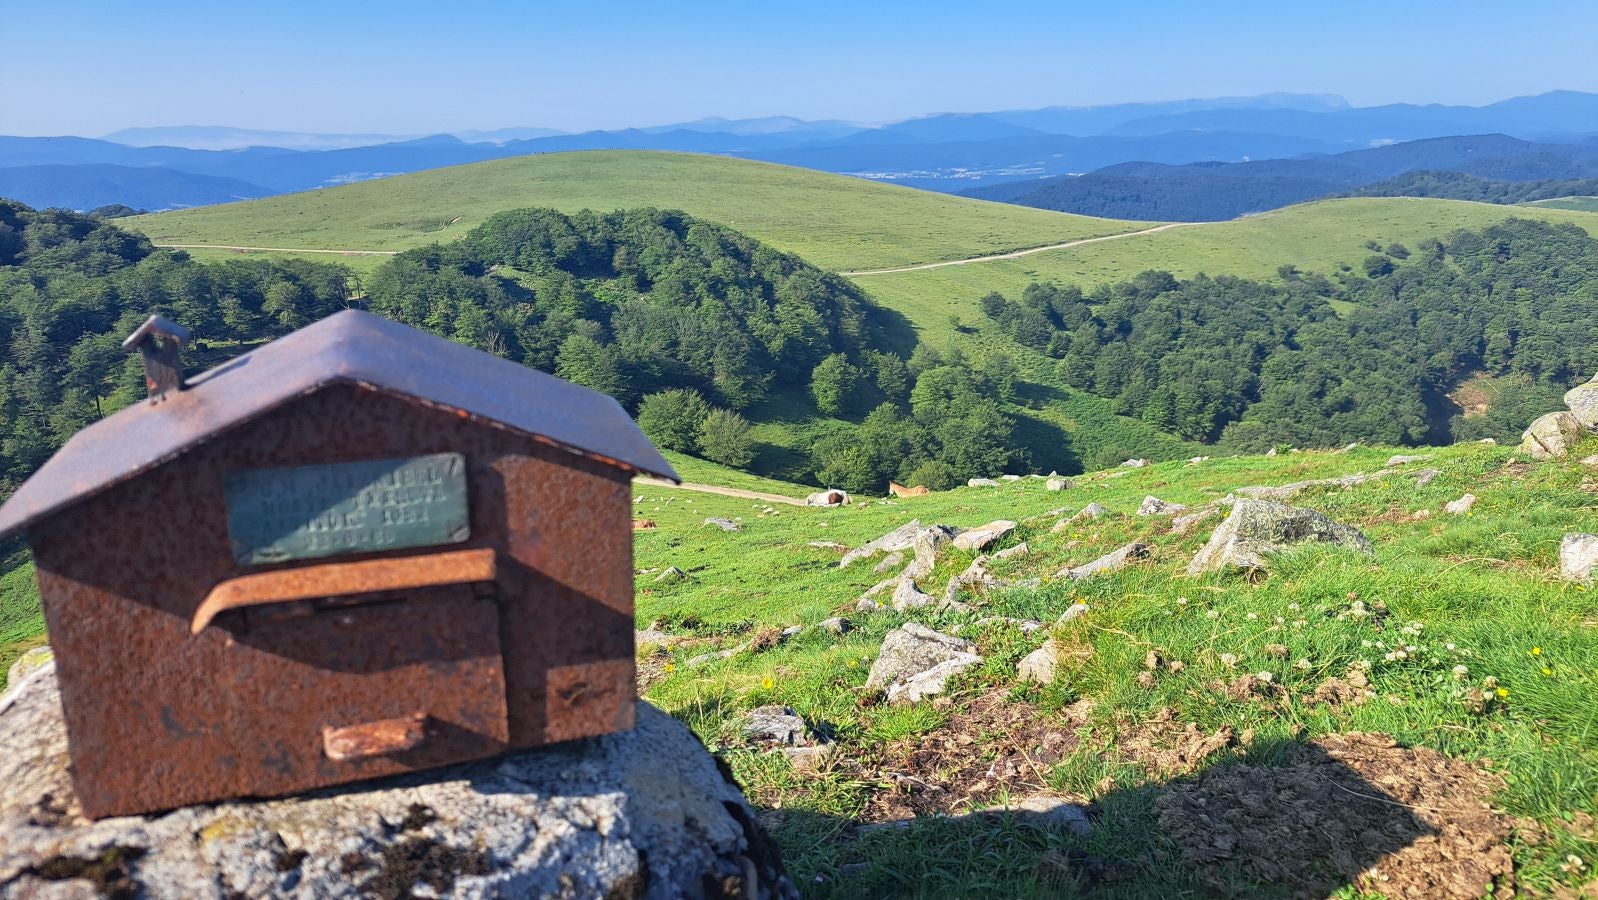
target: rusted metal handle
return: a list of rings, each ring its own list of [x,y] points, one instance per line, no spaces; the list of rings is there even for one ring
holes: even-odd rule
[[[221,612],[249,607],[347,595],[493,581],[497,575],[496,555],[492,547],[396,558],[307,566],[242,576],[222,582],[211,591],[196,611],[191,622],[191,634],[200,634]]]
[[[354,761],[411,750],[420,744],[425,736],[426,714],[416,713],[408,717],[370,722],[336,728],[327,726],[323,730],[323,744],[325,756],[334,761]]]

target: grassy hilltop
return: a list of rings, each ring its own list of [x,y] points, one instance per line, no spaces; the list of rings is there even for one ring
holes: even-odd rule
[[[641,151],[588,151],[530,156],[433,170],[321,190],[119,220],[119,224],[144,233],[157,242],[282,248],[392,251],[457,239],[496,211],[545,205],[568,212],[646,206],[677,208],[737,229],[827,270],[854,272],[936,263],[1145,230],[1157,224],[1102,219],[961,198],[802,169],[715,156]],[[855,278],[876,299],[905,315],[924,337],[942,343],[953,338],[949,316],[978,321],[977,301],[991,290],[1015,294],[1034,280],[1090,285],[1122,280],[1148,269],[1165,269],[1181,277],[1199,272],[1266,278],[1286,263],[1329,274],[1366,256],[1365,241],[1414,243],[1461,228],[1478,228],[1514,216],[1577,224],[1598,233],[1598,214],[1548,205],[1516,206],[1415,198],[1352,198],[1314,202],[1228,222],[1187,224],[1171,229],[1000,260]],[[313,256],[370,271],[386,256]],[[202,258],[226,258],[237,253],[196,250]]]
[[[1424,838],[1443,819],[1457,823],[1439,852],[1474,854],[1486,872],[1513,859],[1513,883],[1527,896],[1579,889],[1598,855],[1598,706],[1598,593],[1557,579],[1556,548],[1566,531],[1598,531],[1598,468],[1567,462],[1531,463],[1507,448],[1473,444],[1423,451],[1428,460],[1386,469],[1391,450],[1378,448],[1178,462],[1080,477],[1068,491],[1047,492],[1041,479],[833,509],[801,508],[639,485],[635,513],[659,526],[637,535],[638,623],[672,634],[672,645],[640,647],[641,682],[646,697],[689,724],[729,762],[783,847],[793,876],[809,896],[1289,896],[1289,874],[1312,896],[1380,896],[1380,881],[1360,892],[1334,865],[1377,866],[1399,888],[1445,897],[1447,864]],[[1387,474],[1349,489],[1314,489],[1292,500],[1362,529],[1376,545],[1375,559],[1336,550],[1306,550],[1283,558],[1267,578],[1181,574],[1219,518],[1176,536],[1168,518],[1131,515],[1146,494],[1196,507],[1247,485],[1274,485],[1359,472]],[[1005,517],[1021,527],[995,549],[1026,541],[1031,554],[992,564],[999,579],[1042,584],[964,594],[973,612],[855,613],[855,598],[880,579],[876,557],[839,570],[839,552],[811,542],[859,545],[913,519],[969,527]],[[985,661],[955,679],[945,697],[905,706],[881,703],[863,685],[886,632],[908,620],[973,639]],[[935,819],[906,830],[856,827],[908,817],[955,816],[1042,793],[1093,804],[1091,837],[1001,823]],[[837,740],[837,751],[817,771],[801,771],[743,736],[744,714],[767,704],[786,705]],[[1390,734],[1400,744],[1359,763],[1335,788],[1319,782],[1341,734]],[[1152,545],[1152,560],[1078,583],[1054,574],[1134,540]],[[1067,650],[1056,684],[1043,688],[1018,683],[1016,663],[1051,635]],[[923,590],[936,594],[974,555],[945,548]],[[1033,634],[979,619],[996,616],[1050,623],[1079,601],[1088,615]],[[1318,825],[1279,822],[1295,791],[1310,792]],[[840,637],[812,627],[783,642],[779,630],[844,614],[855,629]],[[1055,532],[1050,526],[1095,501],[1118,515]],[[1209,846],[1222,819],[1242,824],[1240,847]],[[1469,515],[1447,516],[1440,507],[1468,491],[1480,498]],[[674,564],[690,573],[684,582],[660,583],[657,573]],[[704,522],[711,516],[738,520],[742,530],[731,534]],[[1429,466],[1441,472],[1422,488],[1415,475]],[[734,650],[725,660],[693,661],[717,650]],[[1257,798],[1248,785],[1264,780],[1275,785]]]

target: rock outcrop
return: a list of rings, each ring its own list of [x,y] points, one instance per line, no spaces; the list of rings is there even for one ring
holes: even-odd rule
[[[54,898],[103,896],[301,898],[530,896],[668,898],[705,895],[706,884],[736,896],[798,897],[775,845],[756,822],[754,812],[688,728],[646,703],[638,703],[636,727],[628,732],[290,798],[188,807],[162,814],[87,821],[80,815],[67,771],[66,736],[52,663],[24,678],[0,702],[0,896]]]
[[[1134,561],[1147,558],[1150,554],[1147,546],[1139,542],[1133,542],[1083,565],[1062,570],[1055,576],[1081,580],[1100,574],[1116,571],[1125,567]]]
[[[1184,505],[1169,502],[1148,494],[1144,499],[1135,513],[1139,516],[1155,516],[1172,515],[1182,512],[1188,508]]]
[[[1017,522],[1006,520],[999,520],[965,531],[954,538],[952,542],[957,549],[969,551],[981,551],[987,549],[1014,531],[1017,526]]]
[[[1188,575],[1228,568],[1266,569],[1268,557],[1295,545],[1312,542],[1328,543],[1369,553],[1372,545],[1358,529],[1338,523],[1318,511],[1267,501],[1240,499],[1235,503],[1229,516],[1215,531],[1187,568]]]
[[[1563,399],[1570,412],[1580,425],[1591,432],[1598,433],[1598,374],[1588,383],[1578,386],[1565,393]]]
[[[1561,571],[1561,577],[1567,580],[1590,582],[1598,579],[1598,535],[1581,533],[1571,533],[1565,535],[1562,541],[1559,555]]]
[[[907,623],[886,635],[869,673],[866,685],[868,689],[885,691],[890,702],[912,702],[941,693],[949,677],[983,660],[971,642],[938,632],[916,623]]]
[[[1535,420],[1524,433],[1519,449],[1535,459],[1542,460],[1565,456],[1581,438],[1584,430],[1579,419],[1568,410],[1546,414]]]
[[[1051,684],[1055,680],[1061,655],[1059,646],[1052,639],[1047,641],[1036,650],[1024,657],[1018,665],[1017,673],[1019,681],[1042,684]]]

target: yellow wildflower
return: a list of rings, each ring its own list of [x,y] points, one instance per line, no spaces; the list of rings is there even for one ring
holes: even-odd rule
[[[1530,649],[1530,653],[1533,657],[1542,655],[1541,647],[1534,647]]]
[[[1501,699],[1507,699],[1509,695],[1508,689],[1504,688],[1498,688],[1496,691],[1496,695]]]
[[[771,690],[774,684],[773,679],[769,676],[767,676],[762,679],[761,685],[764,690]]]
[[[672,662],[667,662],[664,667],[664,671],[669,674],[675,671],[675,666]]]
[[[1541,674],[1547,677],[1551,677],[1552,673],[1551,668],[1545,667],[1541,669]]]
[[[857,668],[859,664],[858,660],[852,659],[847,660],[847,666],[850,668]]]

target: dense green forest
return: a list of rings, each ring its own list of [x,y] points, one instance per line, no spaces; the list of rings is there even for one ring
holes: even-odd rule
[[[161,250],[97,217],[0,203],[0,340],[8,351],[0,371],[0,498],[7,495],[77,429],[144,396],[140,361],[120,350],[120,341],[153,311],[181,321],[196,334],[189,368],[212,364],[348,306],[364,302],[373,311],[616,395],[661,445],[737,466],[749,466],[755,447],[744,413],[770,402],[797,402],[840,420],[815,449],[814,466],[824,478],[857,490],[884,488],[888,478],[914,476],[939,486],[1025,464],[1027,456],[1011,449],[1014,421],[1002,412],[1003,391],[1013,390],[1014,375],[1002,354],[992,359],[996,382],[956,353],[946,358],[926,349],[906,360],[881,346],[882,312],[850,283],[726,228],[673,212],[642,210],[567,216],[546,209],[498,214],[458,242],[403,253],[375,272],[363,297],[351,290],[351,274],[342,266],[294,261],[196,262],[180,251]]]
[[[1548,179],[1529,181],[1505,181],[1489,179],[1454,171],[1414,171],[1362,187],[1344,196],[1385,197],[1424,197],[1504,204],[1514,204],[1565,197],[1598,195],[1598,178]]]
[[[1147,272],[1130,281],[1082,292],[1073,287],[1033,285],[1016,301],[994,294],[983,300],[983,311],[1020,343],[1057,358],[1062,381],[1117,401],[1119,411],[1193,440],[1215,441],[1245,452],[1283,443],[1318,448],[1355,440],[1405,445],[1482,436],[1514,438],[1534,413],[1558,407],[1558,392],[1598,370],[1598,243],[1577,227],[1513,219],[1479,232],[1462,232],[1409,249],[1395,244],[1370,256],[1358,272],[1341,273],[1339,282],[1284,267],[1275,283],[1202,276],[1180,281],[1163,272]],[[1450,408],[1447,392],[1464,377],[1476,373],[1510,376],[1512,389],[1483,417],[1465,418]]]

